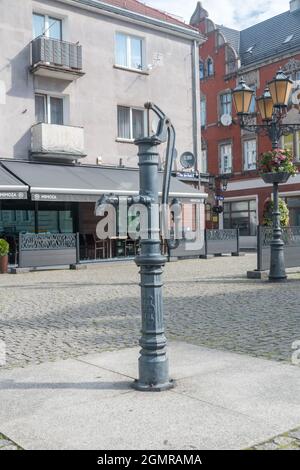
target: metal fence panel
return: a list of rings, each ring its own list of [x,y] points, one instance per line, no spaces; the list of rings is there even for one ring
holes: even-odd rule
[[[66,265],[75,264],[77,260],[77,238],[76,234],[20,234],[19,241],[19,267],[23,268],[32,267],[45,267]]]
[[[296,267],[300,266],[300,226],[294,227],[288,227],[283,229],[282,237],[285,244],[284,248],[285,264],[286,268],[292,267]],[[260,271],[269,270],[270,266],[270,245],[272,238],[272,227],[266,227],[260,226],[258,229],[258,264],[257,269]]]
[[[235,253],[239,253],[239,231],[236,229],[226,229],[222,230],[216,229],[218,230],[205,230],[204,237],[204,242],[203,247],[199,250],[193,250],[191,244],[187,244],[186,240],[182,240],[178,243],[178,247],[170,250],[170,256],[180,258],[197,257],[209,255],[228,254]]]
[[[215,255],[219,254],[234,253],[238,253],[239,249],[239,245],[238,240],[239,238],[237,229],[226,229],[222,230],[216,229],[218,230],[206,230],[207,246],[207,254]]]

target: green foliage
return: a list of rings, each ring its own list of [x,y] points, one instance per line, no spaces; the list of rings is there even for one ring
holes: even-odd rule
[[[261,174],[268,173],[273,172],[271,173],[276,173],[281,172],[288,173],[293,176],[299,171],[293,160],[293,156],[290,150],[284,149],[278,149],[276,150],[270,151],[262,154],[259,163],[259,171]]]
[[[287,205],[283,199],[279,199],[280,222],[282,228],[283,227],[288,227],[289,225],[289,210]],[[264,213],[263,225],[268,226],[272,226],[273,222],[272,215],[274,208],[274,203],[273,201],[269,201],[266,205]]]
[[[3,239],[0,239],[0,257],[2,257],[8,255],[9,251],[9,245],[7,241]]]

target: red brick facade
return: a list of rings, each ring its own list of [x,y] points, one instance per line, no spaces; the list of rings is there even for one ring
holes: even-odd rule
[[[271,149],[271,143],[268,137],[242,131],[237,123],[235,111],[232,104],[232,113],[233,123],[221,124],[221,116],[227,108],[221,104],[221,95],[228,93],[237,85],[239,78],[243,75],[248,85],[255,88],[257,97],[263,94],[266,83],[272,79],[281,66],[293,80],[300,80],[300,47],[295,51],[287,51],[283,54],[267,58],[263,61],[246,66],[240,63],[239,53],[234,46],[235,39],[231,33],[237,33],[237,38],[239,32],[216,26],[207,16],[207,12],[202,9],[202,13],[198,14],[198,29],[207,36],[207,41],[200,47],[201,91],[203,111],[202,116],[202,149],[207,152],[207,173],[216,176],[224,172],[221,162],[222,145],[231,144],[232,158],[231,174],[227,191],[223,193],[225,205],[227,212],[237,209],[243,211],[243,204],[235,208],[225,202],[233,202],[253,200],[252,207],[256,206],[256,215],[252,212],[252,224],[262,223],[265,203],[271,196],[271,187],[263,184],[255,168],[250,168],[245,153],[251,144],[252,151],[255,147],[254,139],[256,139],[256,158],[260,153]],[[291,215],[292,224],[300,224],[300,174],[279,189],[284,196],[299,198],[297,214],[295,212],[296,199],[293,199]],[[221,215],[218,221],[213,214],[207,211],[207,226],[236,227],[238,220],[229,221],[229,215]],[[300,107],[290,105],[288,117],[289,122],[300,122]],[[294,148],[296,157],[300,158],[300,132],[295,143],[299,148]],[[208,190],[210,196],[208,202],[212,207],[215,203],[215,193]],[[253,113],[253,123],[261,123],[259,116]],[[245,235],[254,235],[253,231],[247,232],[245,219],[243,222]],[[300,97],[300,87],[298,92]]]

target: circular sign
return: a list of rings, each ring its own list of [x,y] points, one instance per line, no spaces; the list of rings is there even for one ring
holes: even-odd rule
[[[227,127],[231,125],[233,121],[232,118],[233,117],[229,114],[225,114],[221,116],[221,124],[225,127]]]
[[[185,152],[181,155],[180,160],[180,162],[183,168],[189,169],[194,167],[195,165],[195,156],[190,152]]]

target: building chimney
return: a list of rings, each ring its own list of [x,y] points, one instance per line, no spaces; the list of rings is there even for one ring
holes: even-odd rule
[[[291,0],[290,3],[290,11],[291,13],[300,12],[300,0]]]

